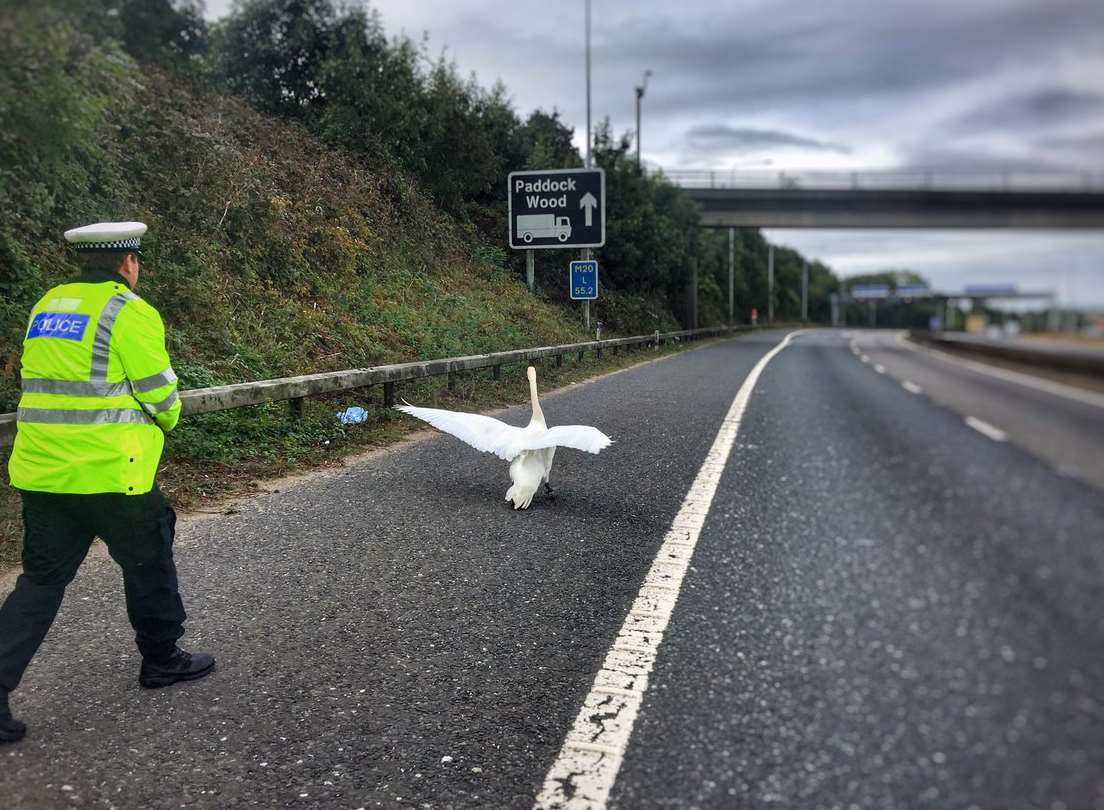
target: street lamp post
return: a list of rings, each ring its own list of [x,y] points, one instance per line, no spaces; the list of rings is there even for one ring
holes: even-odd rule
[[[636,131],[637,163],[638,173],[641,169],[641,101],[645,94],[647,85],[648,78],[652,75],[652,70],[649,69],[644,72],[641,85],[635,88],[636,100]]]
[[[591,0],[585,0],[585,31],[586,95],[586,159],[585,164],[586,168],[591,168],[591,53],[590,49],[591,31]]]
[[[586,141],[585,164],[586,168],[591,168],[592,163],[591,146],[591,0],[585,0],[585,69],[586,91]],[[590,331],[590,300],[583,300],[585,330]],[[590,260],[591,256],[590,248],[583,248],[581,255],[582,260]]]

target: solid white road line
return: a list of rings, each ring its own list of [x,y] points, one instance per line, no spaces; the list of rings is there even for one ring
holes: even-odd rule
[[[918,395],[922,393],[921,387],[910,381],[906,381],[901,382],[902,387],[906,390],[913,394],[917,394]]]
[[[681,586],[728,458],[735,443],[746,406],[763,369],[802,331],[792,332],[758,361],[742,384],[691,487],[598,674],[548,774],[534,806],[535,810],[598,810],[604,808],[620,768],[661,643],[680,592]]]
[[[964,419],[967,425],[994,441],[1003,442],[1007,440],[1008,434],[1004,431],[982,420],[972,416],[968,416]]]
[[[910,350],[935,356],[947,362],[961,366],[982,374],[1097,407],[1104,408],[1104,395],[1045,379],[978,362],[963,359],[938,350],[916,344],[906,339],[903,332],[897,336],[897,343]]]

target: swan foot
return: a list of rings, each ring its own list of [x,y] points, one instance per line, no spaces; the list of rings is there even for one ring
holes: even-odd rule
[[[546,495],[550,500],[555,500],[556,496],[555,490],[551,486],[549,482],[545,482],[544,487]]]
[[[536,490],[529,490],[519,489],[515,487],[511,487],[506,494],[505,501],[511,504],[514,510],[520,510],[527,509],[530,505]]]

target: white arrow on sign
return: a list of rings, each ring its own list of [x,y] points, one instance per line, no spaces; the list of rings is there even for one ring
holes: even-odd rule
[[[580,200],[580,208],[585,208],[585,227],[592,227],[592,216],[594,208],[598,205],[597,199],[588,191]]]

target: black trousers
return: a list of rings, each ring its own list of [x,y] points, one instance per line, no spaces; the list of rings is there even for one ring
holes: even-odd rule
[[[172,549],[176,518],[175,512],[158,488],[138,497],[119,494],[72,495],[22,491],[24,527],[23,571],[0,611],[0,688],[14,691],[55,619],[68,584],[73,580],[95,537],[103,538],[111,556],[122,569],[128,616],[136,634],[136,643],[144,658],[160,662],[172,654],[186,617],[179,591]]]

